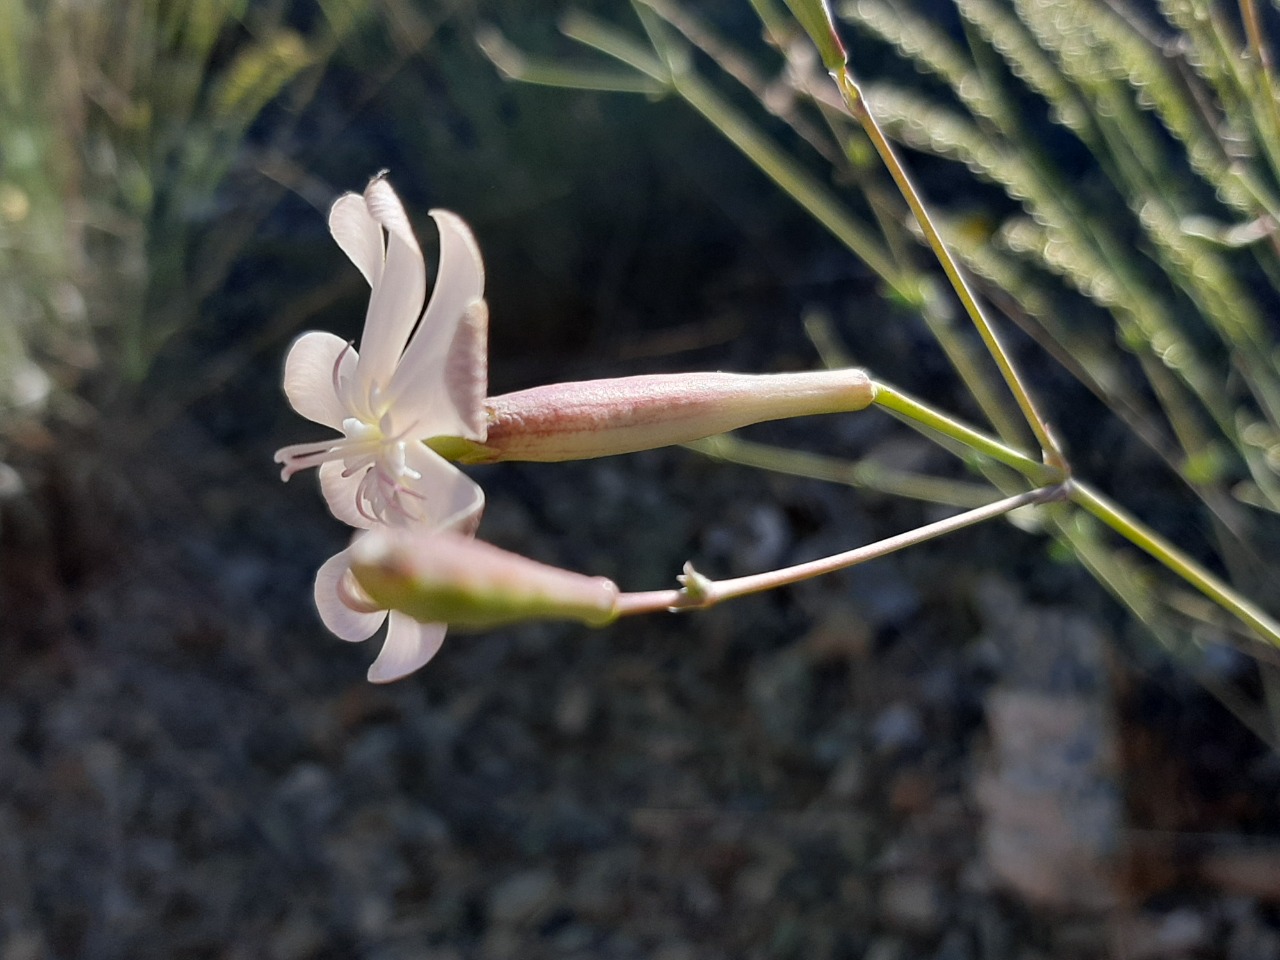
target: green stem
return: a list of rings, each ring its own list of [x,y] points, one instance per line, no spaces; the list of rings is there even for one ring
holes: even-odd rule
[[[1000,343],[991,324],[959,266],[942,239],[918,192],[887,138],[870,112],[860,89],[847,69],[842,67],[833,74],[847,107],[863,128],[901,192],[921,228],[928,243],[992,357],[1044,453],[1046,462],[1065,469],[1065,460],[1005,349]]]
[[[1280,624],[1258,606],[1233,590],[1229,585],[1203,568],[1177,547],[1160,537],[1119,506],[1085,484],[1073,481],[1069,486],[1069,499],[1094,516],[1244,622],[1270,645],[1280,647]]]
[[[875,404],[950,438],[1017,471],[1038,484],[1058,482],[1064,478],[1063,470],[1036,460],[958,421],[946,414],[879,381],[875,381]]]
[[[783,474],[837,483],[918,500],[962,508],[975,507],[989,502],[991,488],[985,485],[930,476],[886,467],[870,459],[851,462],[845,459],[802,451],[785,449],[766,444],[743,440],[730,433],[684,444],[687,448],[713,459]]]
[[[1261,21],[1255,0],[1240,0],[1239,7],[1246,35],[1247,49],[1257,68],[1252,78],[1256,81],[1254,85],[1242,84],[1246,91],[1247,100],[1255,115],[1255,123],[1258,128],[1259,136],[1274,165],[1277,158],[1275,138],[1280,134],[1280,104],[1277,104],[1275,78],[1270,51],[1264,36]],[[1260,109],[1266,109],[1265,121],[1256,115]]]
[[[1015,442],[1028,436],[1021,420],[1007,405],[1008,397],[999,389],[1000,385],[990,376],[990,370],[983,362],[981,348],[964,335],[965,331],[952,323],[950,317],[944,314],[930,295],[920,315],[963,384],[999,437],[1006,442]]]

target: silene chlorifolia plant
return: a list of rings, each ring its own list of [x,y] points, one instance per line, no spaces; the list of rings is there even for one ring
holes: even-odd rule
[[[439,649],[448,625],[475,628],[534,617],[568,617],[599,625],[625,613],[707,603],[712,594],[691,567],[680,591],[623,595],[612,583],[552,569],[485,544],[471,544],[484,505],[483,491],[454,464],[505,460],[558,461],[599,457],[694,441],[763,420],[864,409],[875,399],[876,388],[862,370],[841,370],[752,376],[717,372],[643,376],[558,384],[487,398],[487,308],[483,298],[484,270],[475,239],[460,217],[444,211],[431,212],[441,236],[440,262],[432,295],[426,298],[426,264],[404,208],[385,175],[378,175],[361,194],[344,194],[332,206],[329,221],[334,238],[371,285],[371,297],[359,349],[326,332],[308,332],[296,339],[285,360],[284,392],[297,413],[336,432],[330,439],[286,446],[275,454],[285,480],[310,467],[318,468],[321,490],[332,514],[355,529],[352,545],[322,565],[315,583],[315,603],[326,626],[343,640],[364,641],[387,623],[387,638],[368,675],[374,683],[399,679],[426,664]]]
[[[276,455],[285,479],[301,469],[317,466],[322,490],[333,516],[357,529],[352,544],[321,567],[316,582],[316,604],[327,627],[346,640],[365,640],[387,622],[387,638],[368,675],[374,683],[398,679],[423,666],[439,650],[447,627],[484,629],[533,618],[567,618],[600,627],[623,615],[697,608],[830,572],[1025,507],[1040,507],[1058,530],[1072,508],[1093,516],[1170,569],[1250,628],[1256,641],[1280,647],[1280,623],[1099,492],[1075,478],[1049,426],[850,71],[830,10],[822,0],[787,0],[788,7],[816,45],[835,90],[821,97],[858,123],[886,168],[1000,373],[1000,379],[1040,450],[1032,455],[853,369],[754,375],[707,372],[560,383],[495,397],[487,396],[485,275],[477,244],[462,219],[441,210],[430,213],[441,235],[441,257],[432,296],[426,300],[426,267],[408,217],[385,175],[375,176],[363,193],[341,196],[330,213],[332,235],[372,286],[360,350],[330,334],[313,332],[297,338],[286,359],[285,392],[297,412],[341,434],[328,440],[284,447]],[[457,465],[505,460],[566,461],[697,442],[764,420],[860,411],[878,405],[954,449],[959,446],[985,464],[993,500],[940,521],[820,560],[724,581],[711,581],[687,563],[676,589],[628,594],[609,581],[552,568],[474,539],[485,498]],[[679,92],[851,246],[904,300],[927,306],[924,286],[902,275],[875,251],[860,228],[824,209],[824,195],[756,137],[688,70],[686,57],[664,56],[644,70],[650,85]],[[503,71],[518,79],[530,62],[510,55],[492,31],[480,43]],[[604,26],[581,20],[572,27],[583,41],[607,50]],[[664,4],[640,3],[683,32],[690,30],[677,11]],[[644,13],[651,39],[661,48],[665,33]]]

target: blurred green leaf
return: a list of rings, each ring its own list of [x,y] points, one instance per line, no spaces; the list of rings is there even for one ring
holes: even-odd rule
[[[212,117],[235,129],[242,129],[301,71],[316,60],[303,37],[291,30],[280,29],[267,39],[239,52],[220,81],[212,101]]]

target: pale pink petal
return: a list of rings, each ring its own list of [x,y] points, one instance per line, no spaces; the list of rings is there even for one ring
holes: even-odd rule
[[[422,319],[392,379],[389,394],[394,398],[396,418],[406,422],[414,419],[427,428],[415,431],[419,437],[471,433],[476,410],[458,410],[458,400],[470,401],[471,389],[459,393],[450,390],[448,372],[454,350],[462,351],[462,372],[473,372],[476,348],[486,349],[487,313],[469,315],[474,328],[459,337],[459,327],[473,305],[484,299],[484,269],[478,246],[466,223],[450,212],[435,209],[431,214],[439,228],[441,252],[435,287]],[[478,373],[484,378],[484,367]]]
[[[357,497],[363,470],[351,476],[344,476],[345,466],[342,461],[336,460],[323,463],[319,469],[319,479],[322,493],[331,512],[338,520],[355,528],[364,529],[373,526],[373,521],[360,510],[357,504]]]
[[[409,487],[419,505],[417,519],[430,529],[474,530],[484,505],[484,490],[457,467],[422,444],[416,443],[407,445],[405,461],[407,467],[420,476]]]
[[[400,200],[386,180],[377,177],[366,189],[364,196],[370,214],[388,233],[385,264],[380,278],[373,288],[360,347],[359,377],[367,397],[373,388],[385,391],[407,342],[422,313],[426,286],[426,275],[422,254]]]
[[[392,610],[390,614],[386,640],[378,656],[367,672],[368,680],[374,683],[388,683],[402,678],[419,669],[432,659],[439,650],[446,633],[446,625],[435,623],[419,623],[406,615]]]
[[[316,606],[322,621],[329,630],[341,639],[353,642],[365,641],[381,626],[387,615],[386,611],[363,613],[351,609],[339,598],[338,583],[350,568],[349,552],[345,550],[333,556],[320,567],[316,577],[314,594]]]
[[[329,227],[335,240],[361,272],[371,287],[376,285],[382,273],[384,254],[384,243],[382,230],[370,213],[363,195],[348,192],[338,199],[331,208],[329,216]]]
[[[356,361],[355,352],[340,338],[328,332],[311,331],[303,334],[294,340],[286,356],[284,376],[284,391],[293,409],[307,419],[341,431],[343,421],[349,414],[337,392],[335,370],[341,357],[341,369],[336,373],[349,375],[354,372]],[[343,350],[348,350],[348,355],[343,357]]]

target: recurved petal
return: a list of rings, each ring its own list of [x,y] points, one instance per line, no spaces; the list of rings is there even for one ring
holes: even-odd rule
[[[316,606],[322,621],[329,630],[344,641],[357,642],[366,640],[380,627],[387,616],[386,610],[369,613],[357,612],[346,605],[340,598],[338,588],[339,582],[349,569],[350,563],[347,549],[333,556],[320,567],[316,577],[314,594]]]
[[[375,178],[366,189],[364,197],[369,213],[387,233],[385,266],[373,288],[360,347],[360,377],[367,395],[370,388],[386,389],[411,333],[422,313],[426,284],[425,267],[421,251],[399,198],[385,179]]]
[[[366,529],[373,526],[373,521],[360,510],[357,501],[363,470],[351,476],[344,476],[345,464],[340,460],[333,460],[322,464],[318,471],[322,494],[332,514],[340,521],[358,529]]]
[[[331,208],[329,216],[329,226],[334,239],[357,267],[371,286],[375,286],[382,273],[384,257],[384,243],[382,229],[370,213],[364,197],[355,193],[347,193],[340,197]]]
[[[413,482],[412,489],[422,505],[420,519],[428,529],[473,533],[478,524],[484,504],[483,490],[462,471],[419,442],[406,446],[405,457],[406,465],[421,477]]]
[[[447,630],[445,624],[429,623],[419,623],[406,615],[394,611],[390,612],[387,636],[381,651],[368,671],[368,681],[375,683],[388,683],[402,678],[419,669],[431,660],[440,649]]]
[[[483,298],[485,277],[482,256],[472,231],[462,218],[450,211],[435,209],[429,212],[435,221],[441,237],[441,258],[439,276],[432,302],[439,300],[438,309],[451,316],[460,314],[471,302]]]
[[[337,392],[336,382],[343,376],[350,376],[354,371],[356,360],[355,352],[340,338],[328,332],[312,331],[303,334],[294,341],[286,355],[284,375],[284,391],[293,409],[305,418],[342,432],[342,421],[349,416]]]
[[[390,385],[397,417],[418,417],[427,430],[419,435],[461,435],[476,440],[478,410],[473,399],[478,393],[482,398],[486,387],[487,309],[483,307],[484,267],[476,240],[463,220],[448,211],[432,210],[441,237],[441,255],[436,284],[422,320],[407,347]],[[467,383],[459,383],[459,377],[467,378]]]

